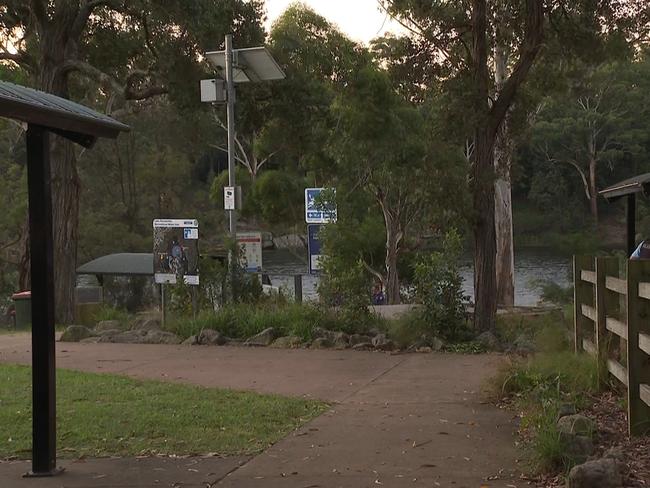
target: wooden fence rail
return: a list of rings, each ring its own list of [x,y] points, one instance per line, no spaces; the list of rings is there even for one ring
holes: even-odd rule
[[[650,260],[628,260],[621,271],[618,258],[574,256],[574,332],[573,336],[576,352],[583,351],[596,357],[599,365],[599,380],[603,386],[611,375],[626,387],[628,394],[628,423],[630,436],[650,433]]]

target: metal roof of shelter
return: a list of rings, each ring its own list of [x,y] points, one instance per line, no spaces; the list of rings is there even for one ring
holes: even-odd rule
[[[102,275],[123,275],[127,276],[140,275],[153,276],[154,272],[153,267],[153,254],[149,253],[119,253],[103,256],[82,265],[77,268],[77,274]]]
[[[641,192],[645,194],[650,193],[650,173],[645,173],[622,181],[608,187],[600,191],[599,194],[609,201],[613,201],[625,196]]]
[[[61,136],[69,139],[85,147],[89,147],[93,145],[98,137],[116,138],[120,132],[131,130],[128,126],[117,121],[108,116],[66,99],[47,93],[4,81],[0,81],[0,116],[14,119],[44,127]]]

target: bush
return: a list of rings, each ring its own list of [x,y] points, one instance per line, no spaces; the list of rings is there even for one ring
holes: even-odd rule
[[[313,330],[318,327],[336,331],[343,331],[349,333],[366,332],[369,324],[357,321],[349,321],[344,313],[310,304],[284,303],[259,303],[254,306],[247,304],[229,304],[216,311],[203,311],[194,319],[180,317],[169,320],[167,328],[171,331],[184,338],[199,334],[202,329],[214,329],[229,337],[239,339],[245,339],[254,335],[269,327],[274,327],[280,336],[296,335],[305,341],[312,340]]]
[[[98,323],[96,322],[111,320],[115,320],[119,322],[124,326],[128,324],[132,316],[126,311],[117,307],[106,305],[102,305],[98,310],[93,313],[92,318],[93,322]]]
[[[459,272],[459,260],[462,248],[460,235],[453,229],[444,238],[442,250],[425,255],[421,255],[415,265],[414,282],[417,301],[423,305],[420,314],[420,319],[428,333],[450,340],[465,339],[467,335],[466,312],[465,307],[467,299],[462,290],[462,279]]]

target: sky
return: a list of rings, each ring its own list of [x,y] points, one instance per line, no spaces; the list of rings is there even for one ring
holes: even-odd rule
[[[301,0],[307,5],[334,24],[351,39],[367,43],[372,39],[387,32],[399,32],[400,26],[384,13],[380,12],[377,0]],[[266,6],[268,14],[267,29],[271,26],[272,22],[283,13],[286,8],[297,0],[266,0]]]

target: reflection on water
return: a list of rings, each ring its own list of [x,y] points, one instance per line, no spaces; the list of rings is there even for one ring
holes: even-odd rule
[[[534,306],[540,301],[540,291],[536,283],[542,281],[552,281],[563,286],[568,286],[569,281],[570,258],[556,255],[542,249],[525,249],[518,252],[515,256],[515,306]],[[303,295],[306,300],[317,300],[317,291],[318,277],[308,275],[307,254],[306,249],[279,249],[264,251],[263,256],[263,261],[265,273],[269,274],[273,285],[285,288],[289,294],[293,294],[294,289],[293,274],[303,274]],[[461,275],[464,281],[464,291],[473,300],[473,278],[472,259],[471,255],[467,255],[462,258],[461,269]]]

